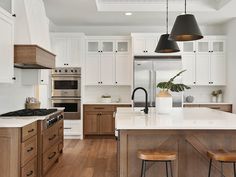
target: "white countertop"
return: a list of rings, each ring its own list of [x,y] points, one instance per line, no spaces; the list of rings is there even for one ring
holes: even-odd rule
[[[132,105],[132,103],[122,102],[113,102],[109,103],[95,102],[86,102],[82,104],[85,105]]]
[[[173,108],[172,113],[168,114],[157,114],[154,107],[149,109],[149,114],[147,115],[139,111],[142,109],[124,108],[118,108],[116,115],[116,129],[119,130],[164,130],[168,129],[179,130],[236,130],[236,114],[233,114],[220,111],[214,110],[207,108]]]
[[[32,123],[39,120],[43,120],[47,118],[49,116],[55,113],[52,113],[52,114],[45,116],[34,116],[18,117],[0,117],[0,128],[20,128]],[[63,108],[55,108],[59,110],[57,111],[62,111],[65,109]]]
[[[187,105],[193,105],[198,104],[202,104],[206,105],[204,104],[211,105],[232,105],[232,103],[223,102],[221,103],[205,102],[206,103],[202,102],[198,102],[188,103],[186,102],[182,104]]]

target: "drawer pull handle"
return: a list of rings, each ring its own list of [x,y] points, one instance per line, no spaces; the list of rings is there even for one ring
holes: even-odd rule
[[[220,107],[211,107],[211,109],[220,109]]]
[[[67,127],[69,128],[66,127],[63,129],[68,130],[73,129],[71,128]]]
[[[28,130],[28,133],[30,133],[34,131],[34,129],[30,129],[32,130]]]
[[[96,107],[93,109],[100,110],[105,109],[101,107]]]
[[[26,175],[29,176],[33,175],[33,171],[31,171]]]
[[[56,134],[54,134],[53,137],[49,138],[48,140],[50,141],[56,138]]]
[[[34,148],[32,146],[31,148],[26,151],[29,152],[33,151]]]
[[[56,154],[56,152],[52,152],[54,153],[52,155],[48,157],[49,160],[53,158]]]

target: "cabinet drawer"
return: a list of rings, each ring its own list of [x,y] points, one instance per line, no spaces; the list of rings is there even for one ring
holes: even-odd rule
[[[37,122],[35,122],[33,123],[28,125],[22,128],[22,142],[23,142],[28,139],[35,135],[36,135],[37,131]]]
[[[28,163],[22,168],[21,169],[21,177],[37,177],[37,158],[35,158]]]
[[[61,152],[62,152],[64,146],[63,141],[60,141],[58,145],[58,151]]]
[[[47,151],[43,154],[43,174],[45,174],[50,168],[58,159],[59,155],[58,146],[58,144],[56,144],[53,146]]]
[[[204,105],[206,106],[202,105],[200,106],[203,107],[207,107],[213,109],[222,111],[227,112],[232,112],[232,106],[230,105],[220,105],[214,104],[216,105],[212,104],[214,105]]]
[[[57,125],[54,125],[54,126],[48,129],[43,132],[43,152],[47,151],[50,147],[59,141],[59,130]]]
[[[98,105],[90,105],[92,106],[88,105],[90,106],[85,106],[84,109],[86,111],[113,111],[111,112],[115,111],[115,107],[114,106],[110,106]]]
[[[63,121],[60,121],[58,124],[58,134],[60,138],[61,139],[64,135],[64,126]]]
[[[37,136],[33,136],[33,137],[29,139],[21,144],[21,165],[22,167],[26,164],[37,155]]]

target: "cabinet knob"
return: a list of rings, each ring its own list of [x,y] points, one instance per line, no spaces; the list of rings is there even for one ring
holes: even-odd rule
[[[117,84],[119,82],[114,82]]]
[[[16,77],[12,77],[12,80],[16,80]]]
[[[42,83],[44,80],[41,80]]]
[[[115,52],[117,53],[119,51],[116,50]]]
[[[195,84],[196,84],[196,82],[192,82]]]
[[[12,14],[13,17],[16,17],[16,14]]]

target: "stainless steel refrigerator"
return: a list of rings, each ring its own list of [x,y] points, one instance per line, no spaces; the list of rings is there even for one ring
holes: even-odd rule
[[[141,87],[145,88],[147,90],[148,94],[148,105],[151,107],[155,107],[155,101],[156,95],[159,91],[160,90],[156,87],[158,83],[163,81],[167,81],[172,77],[182,70],[182,63],[181,56],[168,56],[170,57],[162,56],[156,56],[152,57],[135,57],[134,60],[134,88]],[[145,98],[144,93],[140,90],[136,92],[136,93],[134,101],[134,106],[139,107],[143,107],[145,104]],[[171,93],[173,97],[173,107],[182,107],[183,99],[183,93],[172,93],[171,91]],[[179,77],[174,81],[177,83],[182,83],[182,79],[183,78]]]

